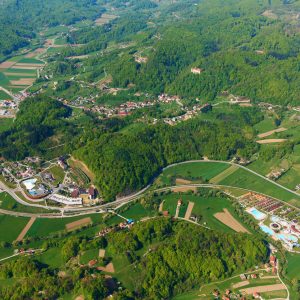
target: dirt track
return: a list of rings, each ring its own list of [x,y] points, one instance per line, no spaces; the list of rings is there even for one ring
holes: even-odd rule
[[[29,230],[36,219],[35,217],[32,217],[23,229],[17,238],[16,241],[22,241]]]
[[[224,224],[232,229],[237,232],[249,233],[249,231],[238,222],[230,213],[227,209],[224,209],[224,212],[221,212],[214,214],[214,217]]]
[[[189,202],[185,215],[184,219],[189,220],[194,206],[194,202]]]

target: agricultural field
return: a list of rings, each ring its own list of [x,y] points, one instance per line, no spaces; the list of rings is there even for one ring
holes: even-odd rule
[[[270,286],[269,291],[264,293],[261,293],[265,300],[266,299],[283,298],[287,296],[287,292],[283,287],[279,286],[280,282],[277,276],[271,273],[264,270],[254,271],[252,270],[251,272],[247,273],[248,279],[243,281],[241,280],[239,275],[236,275],[226,280],[226,279],[219,282],[214,283],[210,283],[202,286],[197,290],[191,292],[176,296],[173,300],[192,300],[201,299],[205,300],[210,299],[215,299],[212,294],[214,290],[218,290],[223,296],[228,288],[232,293],[240,294],[243,289],[255,290],[264,287]],[[272,291],[272,287],[276,288],[283,288],[280,290]],[[251,278],[251,274],[256,274],[258,278]],[[252,292],[250,295],[252,298]]]
[[[87,216],[76,216],[78,217],[63,218],[47,219],[41,218],[37,219],[31,227],[27,234],[27,236],[32,237],[45,237],[50,235],[54,233],[62,232],[66,232],[66,226],[71,223],[76,221],[81,220]],[[102,216],[98,214],[94,214],[89,216],[95,224],[102,222]]]
[[[29,218],[20,217],[16,217],[5,215],[0,215],[0,229],[1,227],[0,234],[0,239],[1,241],[12,242],[18,237],[21,232],[28,222]]]
[[[271,196],[272,197],[288,202],[294,199],[300,200],[300,197],[291,193],[256,175],[246,170],[240,168],[233,174],[223,180],[218,184],[233,186],[248,189]]]
[[[199,181],[201,182],[210,180],[224,171],[231,166],[225,163],[204,162],[206,163],[200,162],[193,162],[181,164],[165,169],[161,175],[157,180],[156,184],[160,184],[170,185],[175,183],[176,178],[180,178],[185,179],[192,181]]]
[[[158,179],[155,181],[156,185],[161,186],[174,185],[176,182],[176,178],[182,178],[186,180],[190,180],[194,183],[204,183],[208,180],[215,181],[220,185],[224,185],[251,190],[271,196],[287,202],[293,200],[294,203],[300,200],[300,196],[295,195],[256,175],[244,169],[231,167],[229,164],[216,162],[193,162],[189,163],[186,163],[165,169]],[[180,182],[183,184],[187,184],[190,182]],[[180,184],[178,180],[176,184]]]
[[[23,56],[18,56],[11,59],[0,64],[0,86],[7,89],[9,91],[13,92],[17,92],[25,89],[34,83],[36,79],[37,75],[37,70],[44,66],[44,62],[34,58],[30,58]]]
[[[235,212],[230,202],[225,198],[219,197],[199,196],[192,194],[179,194],[174,193],[166,195],[160,196],[161,200],[164,201],[162,206],[163,210],[167,210],[170,216],[175,216],[176,212],[177,204],[178,200],[182,201],[180,208],[178,217],[184,218],[188,207],[188,202],[193,202],[194,204],[192,211],[191,216],[198,217],[198,222],[202,225],[214,230],[218,230],[231,233],[235,232],[233,229],[226,225],[218,219],[215,215],[219,213],[222,213],[225,208],[228,211],[234,219],[244,226],[246,229],[250,230],[242,221],[239,217]]]

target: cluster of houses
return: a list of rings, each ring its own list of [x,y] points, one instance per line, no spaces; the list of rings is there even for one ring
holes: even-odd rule
[[[0,117],[5,117],[10,118],[14,117],[18,108],[19,103],[24,100],[24,99],[30,95],[29,93],[25,91],[22,91],[17,94],[13,94],[13,99],[7,99],[0,101]]]
[[[196,115],[202,112],[206,112],[212,109],[212,107],[209,103],[202,105],[195,105],[191,110],[187,110],[185,114],[171,118],[165,118],[164,121],[167,124],[173,126],[177,124],[179,122],[186,121],[190,119]]]
[[[282,168],[278,170],[273,170],[269,173],[265,176],[270,179],[275,180],[279,179],[286,171],[286,170]]]
[[[120,106],[112,107],[104,105],[94,105],[90,108],[85,108],[85,110],[94,112],[103,115],[103,117],[107,118],[117,116],[126,116],[128,115],[135,110],[147,107],[150,107],[160,103],[170,103],[176,101],[176,102],[180,102],[180,98],[177,96],[172,96],[165,94],[160,94],[157,99],[149,100],[147,100],[139,102],[128,101],[119,105]]]

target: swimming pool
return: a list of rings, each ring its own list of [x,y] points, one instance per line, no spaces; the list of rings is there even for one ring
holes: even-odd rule
[[[260,225],[261,230],[266,233],[270,235],[275,235],[275,232],[267,226],[265,225]]]
[[[295,243],[299,242],[298,241],[297,237],[293,236],[294,235],[284,234],[277,234],[277,237],[282,240],[286,241],[290,241]]]
[[[262,220],[266,218],[266,214],[263,213],[258,210],[254,207],[251,208],[246,211],[251,214],[254,218],[258,220]]]

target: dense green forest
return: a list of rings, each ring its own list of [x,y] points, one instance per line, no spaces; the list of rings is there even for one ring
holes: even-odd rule
[[[72,236],[61,239],[47,238],[43,244],[44,249],[60,247],[64,264],[58,268],[65,270],[61,276],[57,269],[40,262],[39,257],[33,258],[22,258],[2,264],[0,268],[0,279],[12,281],[8,286],[1,285],[0,290],[1,299],[31,299],[35,298],[44,299],[56,299],[65,295],[85,295],[86,299],[103,299],[111,293],[114,299],[169,299],[173,296],[190,290],[208,282],[222,279],[261,264],[267,260],[268,251],[264,241],[257,237],[240,234],[227,234],[207,230],[192,224],[175,221],[167,218],[160,218],[138,223],[131,230],[119,231],[114,231],[105,237],[96,239],[85,236]],[[77,266],[74,259],[79,253],[99,247],[107,249],[112,255],[105,260],[107,264],[113,256],[124,257],[128,264],[135,265],[134,275],[136,278],[134,286],[130,289],[121,289],[113,291],[111,286],[106,286],[103,274],[95,268],[90,268],[86,266]],[[139,255],[150,249],[147,255]]]
[[[57,74],[55,66],[49,66],[48,73],[65,77],[77,74],[78,78],[93,82],[104,77],[106,72],[113,76],[112,87],[125,88],[130,84],[134,86],[134,90],[157,94],[164,92],[175,93],[185,97],[201,97],[206,100],[213,100],[223,91],[247,96],[257,102],[262,101],[280,104],[297,104],[299,100],[299,59],[300,37],[294,17],[299,10],[299,1],[288,2],[276,1],[254,1],[242,0],[238,2],[217,0],[213,1],[190,1],[190,5],[179,2],[173,5],[166,1],[159,5],[150,5],[145,9],[128,3],[128,10],[118,6],[120,17],[111,23],[99,28],[85,28],[71,33],[68,38],[70,43],[84,43],[84,47],[67,49],[55,58],[55,63],[74,64],[65,58],[71,55],[92,54],[77,67],[66,69],[63,73]],[[110,41],[119,42],[132,42],[132,45],[125,49],[108,50]],[[147,57],[147,63],[137,63],[133,57],[138,52]],[[203,71],[199,76],[191,73],[191,67],[200,67]],[[104,51],[105,55],[93,55],[94,51]],[[267,11],[272,11],[276,17],[268,17]],[[72,90],[63,94],[72,97]],[[61,96],[61,90],[53,95]],[[171,18],[177,16],[176,22]]]
[[[0,33],[0,61],[20,48],[30,45],[31,39],[37,37],[38,31],[44,28],[60,25],[71,25],[78,21],[86,19],[94,19],[101,14],[104,10],[98,3],[96,0],[53,0],[49,1],[39,0],[8,0],[0,4],[0,25],[2,29]]]

